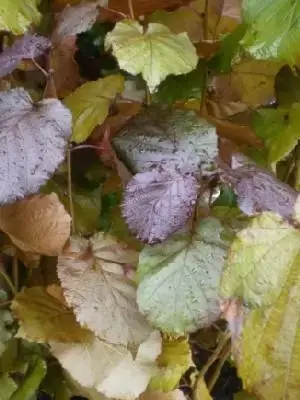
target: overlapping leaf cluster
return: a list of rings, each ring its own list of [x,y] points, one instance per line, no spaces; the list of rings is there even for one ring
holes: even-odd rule
[[[295,0],[170,0],[163,2],[155,0],[41,1],[2,0],[0,7],[0,172],[0,400],[34,400],[42,391],[56,399],[65,400],[76,394],[91,400],[108,398],[126,400],[181,400],[189,396],[181,390],[182,377],[193,369],[197,378],[189,384],[193,399],[210,399],[222,367],[231,353],[245,390],[237,394],[236,399],[298,399],[300,363],[299,315],[300,299],[300,180],[299,75],[300,7]],[[219,332],[208,361],[201,364],[192,358],[193,338],[198,336],[201,348],[205,347],[203,336],[216,327]]]

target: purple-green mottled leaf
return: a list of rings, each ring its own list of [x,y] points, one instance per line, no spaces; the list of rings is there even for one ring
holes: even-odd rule
[[[12,72],[23,59],[31,59],[39,57],[41,55],[50,47],[51,43],[46,37],[35,35],[27,34],[29,35],[25,35],[20,39],[16,40],[11,47],[6,48],[0,55],[0,78]]]
[[[130,229],[140,240],[145,241],[151,244],[162,241],[174,232],[184,226],[188,219],[192,214],[197,197],[198,189],[198,184],[196,178],[190,174],[169,173],[165,172],[152,171],[136,174],[126,187],[122,209],[123,215]]]

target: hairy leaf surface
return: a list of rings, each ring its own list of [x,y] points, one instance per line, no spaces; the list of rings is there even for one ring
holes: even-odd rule
[[[123,215],[130,229],[140,240],[145,241],[151,244],[165,239],[184,225],[192,214],[196,202],[198,191],[198,186],[196,178],[191,175],[175,173],[171,174],[155,171],[136,174],[126,187],[122,207]]]
[[[77,319],[82,325],[86,326],[102,338],[112,343],[136,345],[142,342],[149,334],[150,328],[143,316],[139,313],[136,301],[136,292],[135,285],[126,276],[123,268],[127,264],[132,265],[136,264],[138,255],[136,251],[132,250],[109,234],[99,233],[89,240],[73,237],[69,246],[58,260],[58,275],[62,285],[67,302],[73,308]]]
[[[174,34],[164,25],[156,23],[149,23],[145,32],[143,32],[143,27],[137,21],[129,20],[124,20],[117,23],[113,31],[108,33],[106,37],[105,44],[107,48],[112,48],[114,54],[118,61],[120,68],[134,75],[141,73],[148,85],[150,92],[154,91],[160,82],[164,80],[170,74],[178,75],[190,72],[195,69],[198,61],[195,47],[193,46],[186,33]]]
[[[194,331],[198,328],[210,325],[219,316],[219,305],[218,288],[220,276],[225,260],[227,244],[221,237],[223,230],[221,223],[213,218],[205,218],[197,223],[194,229],[194,233],[181,233],[175,234],[163,243],[152,246],[147,246],[141,251],[138,269],[139,282],[138,293],[138,302],[141,312],[145,314],[151,323],[167,332],[181,333]]]
[[[26,195],[36,192],[55,170],[59,164],[63,160],[66,142],[71,133],[71,115],[68,109],[55,99],[46,99],[34,104],[25,89],[18,88],[5,92],[0,92],[0,171],[1,175],[0,192],[0,203],[11,202]]]

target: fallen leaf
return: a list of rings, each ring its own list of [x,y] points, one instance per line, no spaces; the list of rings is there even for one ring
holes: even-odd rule
[[[159,83],[165,79],[170,74],[178,75],[190,72],[195,69],[198,61],[197,57],[196,50],[190,41],[186,33],[174,35],[165,25],[154,23],[149,23],[146,32],[143,32],[143,28],[137,21],[129,20],[124,20],[117,23],[114,29],[106,35],[105,42],[106,49],[112,48],[113,54],[117,58],[120,68],[135,76],[141,73],[148,85],[150,92],[154,92]]]
[[[138,269],[138,277],[139,281],[137,298],[140,311],[145,314],[150,322],[165,332],[183,334],[187,332],[192,332],[199,328],[207,326],[219,318],[219,304],[218,289],[220,276],[225,260],[227,244],[221,237],[224,229],[219,220],[209,217],[201,220],[195,225],[194,232],[177,233],[163,243],[144,247],[140,254]]]
[[[176,173],[172,174],[156,171],[147,172],[136,174],[127,185],[125,189],[122,207],[122,214],[130,229],[141,241],[145,241],[151,244],[162,241],[179,229],[184,226],[193,213],[197,199],[199,186],[197,180],[193,175]]]
[[[70,234],[71,224],[71,219],[55,193],[48,195],[35,195],[32,197],[21,200],[12,204],[5,205],[0,207],[0,229],[8,235],[15,246],[24,252],[29,252],[52,256],[60,254]]]
[[[0,54],[0,78],[12,72],[18,65],[23,59],[33,59],[38,57],[41,55],[50,47],[51,43],[46,37],[35,35],[28,34],[19,39],[16,40],[11,47],[5,48]]]
[[[78,64],[74,61],[74,54],[77,49],[76,44],[76,36],[63,38],[58,45],[54,47],[50,53],[49,58],[49,64],[51,69],[53,69],[53,77],[56,90],[59,98],[64,98],[72,92],[78,87],[82,80],[79,73],[79,68]]]
[[[66,142],[71,132],[71,115],[68,109],[59,101],[55,99],[46,99],[34,104],[25,89],[19,88],[4,92],[0,92],[0,109],[1,153],[0,169],[1,173],[0,196],[0,203],[6,203],[36,192],[45,182],[64,158]]]
[[[89,331],[79,326],[71,309],[67,308],[64,304],[48,294],[43,287],[37,287],[27,288],[20,292],[15,296],[11,306],[13,313],[18,319],[20,326],[17,333],[17,337],[40,343],[46,343],[53,340],[64,342],[80,342],[88,340],[92,334]]]
[[[93,388],[109,397],[118,398],[123,400],[134,399],[144,392],[152,376],[156,370],[155,360],[161,351],[161,337],[159,331],[155,331],[150,334],[147,340],[140,345],[135,359],[125,347],[111,344],[103,341],[96,337],[88,343],[65,343],[51,342],[51,348],[52,352],[62,365],[70,374],[76,380],[84,387]]]
[[[37,24],[40,22],[41,15],[38,10],[39,0],[27,0],[25,4],[23,0],[1,0],[0,30],[7,31],[11,31],[15,35],[20,35],[26,32],[29,27],[32,23]]]
[[[122,264],[136,265],[138,253],[108,234],[98,233],[89,240],[77,238],[72,238],[69,246],[58,259],[57,269],[67,303],[73,308],[78,322],[92,330],[100,337],[112,343],[128,345],[138,345],[146,338],[150,331],[149,325],[139,312],[136,302],[136,290],[134,284],[126,278]]]
[[[85,141],[89,136],[97,125],[101,125],[104,121],[108,114],[110,104],[117,94],[123,92],[124,78],[120,75],[111,75],[104,78],[101,78],[96,81],[88,82],[82,85],[64,99],[64,103],[72,112],[74,122],[72,138],[71,139],[77,143]]]

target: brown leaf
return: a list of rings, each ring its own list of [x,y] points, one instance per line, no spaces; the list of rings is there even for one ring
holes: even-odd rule
[[[157,0],[133,0],[133,9],[135,17],[146,14],[150,14],[155,11],[161,9],[166,9],[175,7],[179,7],[183,5],[188,4],[191,0],[163,0],[165,1]],[[128,15],[130,15],[129,4],[128,6],[128,1],[120,0],[110,0],[108,4],[108,8],[121,13]]]
[[[25,252],[29,252],[53,256],[60,254],[70,234],[71,219],[55,193],[48,195],[36,195],[29,197],[17,202],[0,207],[0,229],[8,235],[15,246]]]
[[[50,68],[54,70],[53,77],[58,97],[63,98],[65,97],[77,88],[80,84],[82,80],[79,73],[79,68],[78,64],[74,61],[74,54],[77,49],[76,44],[76,36],[64,37],[59,44],[53,48],[50,54],[49,59]]]

